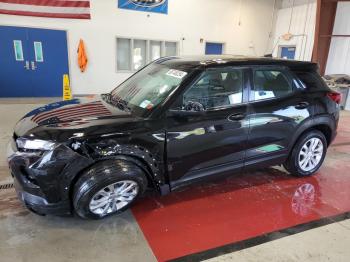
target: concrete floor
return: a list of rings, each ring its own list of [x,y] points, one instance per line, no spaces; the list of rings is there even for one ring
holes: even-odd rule
[[[119,216],[111,217],[101,221],[85,221],[77,218],[67,217],[41,217],[31,213],[20,205],[12,188],[7,190],[0,190],[0,262],[6,262],[49,261],[53,262],[58,261],[126,261],[156,261],[151,250],[130,211],[126,212]],[[32,100],[26,101],[21,100],[13,104],[14,100],[0,100],[0,185],[12,181],[6,165],[6,146],[11,136],[14,124],[28,111],[42,104],[27,104],[36,102]],[[46,103],[52,100],[43,99],[39,102]]]
[[[100,221],[86,221],[70,217],[66,218],[49,216],[41,217],[33,214],[24,209],[17,200],[13,189],[0,190],[0,262],[13,261],[109,261],[157,261],[133,215],[129,212]],[[350,261],[350,219],[337,223],[331,224],[240,251],[211,259],[211,261]],[[41,105],[35,104],[35,100],[0,100],[0,185],[11,181],[6,164],[6,145],[12,133],[12,129],[17,120],[31,109]],[[342,112],[342,115],[350,116],[349,112]],[[46,100],[40,100],[40,103],[46,103]]]

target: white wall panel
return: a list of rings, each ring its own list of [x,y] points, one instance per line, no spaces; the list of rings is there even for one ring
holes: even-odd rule
[[[350,51],[350,37],[333,37],[331,42],[327,65],[326,70],[326,74],[350,74],[350,63],[349,59]],[[340,2],[338,5],[333,32],[334,35],[350,35],[350,3]]]
[[[275,31],[273,39],[273,56],[278,57],[279,46],[286,45],[296,45],[296,54],[295,59],[309,61],[311,60],[314,40],[316,13],[316,0],[299,0],[294,1],[294,8],[292,7],[293,3],[293,0],[284,0],[282,3],[282,8],[278,11],[275,28]],[[289,32],[295,37],[288,41],[282,39],[282,35],[283,35]]]
[[[350,38],[344,37],[334,37],[331,42],[328,58],[326,70],[326,74],[348,74],[350,75],[349,53],[350,49]]]
[[[350,37],[333,37],[331,42],[326,69],[326,74],[346,74],[350,75]],[[350,3],[344,2],[339,2],[338,4],[334,26],[333,35],[350,35]],[[347,102],[346,109],[350,111],[350,97],[348,97]]]

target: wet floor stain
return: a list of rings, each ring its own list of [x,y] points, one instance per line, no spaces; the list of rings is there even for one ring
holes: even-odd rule
[[[29,213],[29,212],[22,204],[18,199],[14,188],[10,188],[8,189],[1,189],[0,192],[0,219],[7,218],[5,217],[12,216],[23,216]]]

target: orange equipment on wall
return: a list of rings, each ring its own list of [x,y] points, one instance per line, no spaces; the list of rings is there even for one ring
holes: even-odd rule
[[[84,72],[87,66],[88,60],[85,49],[84,43],[82,39],[80,39],[77,54],[78,52],[78,64],[80,68],[81,72]]]

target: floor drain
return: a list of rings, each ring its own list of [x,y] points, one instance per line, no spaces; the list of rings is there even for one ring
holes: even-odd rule
[[[4,184],[0,185],[0,190],[10,189],[14,187],[14,184],[12,183],[6,183],[8,184]]]

